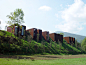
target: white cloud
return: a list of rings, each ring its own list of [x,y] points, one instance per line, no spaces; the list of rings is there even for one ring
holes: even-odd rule
[[[62,4],[59,5],[62,7]]]
[[[41,10],[46,11],[50,11],[51,9],[51,7],[47,6],[42,6],[38,9]]]
[[[5,30],[6,23],[1,19],[0,18],[1,24],[0,23],[1,30]]]
[[[61,11],[61,16],[64,21],[65,22],[63,22],[58,25],[56,25],[56,28],[58,28],[63,31],[68,32],[76,33],[77,32],[81,31],[83,28],[84,22],[86,25],[85,21],[86,23],[86,4],[84,4],[84,2],[80,0],[74,0],[74,3],[72,5],[68,5],[68,9],[67,7],[64,11]]]

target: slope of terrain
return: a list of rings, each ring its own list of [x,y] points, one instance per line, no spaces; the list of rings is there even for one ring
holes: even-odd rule
[[[25,41],[25,38],[21,38],[17,37],[9,32],[5,31],[0,31],[0,51],[1,49],[0,53],[3,54],[47,54],[45,53],[54,54],[78,54],[83,53],[80,48],[76,48],[75,45],[71,45],[67,44],[65,40],[63,38],[63,43],[62,44],[57,42],[53,42],[50,37],[49,41],[51,41],[49,43],[47,42],[43,39],[42,40],[38,42],[34,40],[30,40],[31,42],[28,41],[28,37]]]

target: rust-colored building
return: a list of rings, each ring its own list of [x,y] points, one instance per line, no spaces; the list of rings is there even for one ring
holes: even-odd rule
[[[36,28],[32,28],[25,31],[29,31],[29,32],[34,40],[38,39],[37,38],[37,29]]]
[[[18,36],[19,31],[21,31],[20,35],[24,36],[22,35],[24,35],[26,30],[26,26],[23,25],[19,27],[20,26],[14,26],[16,25],[13,26],[12,24],[11,26],[10,26],[7,27],[7,31],[12,33]],[[13,27],[13,31],[11,27],[12,26]],[[23,28],[20,28],[21,27]]]
[[[37,29],[37,36],[39,33],[39,40],[43,39],[42,38],[42,30],[41,29]]]
[[[58,42],[59,36],[58,34],[58,37],[56,33],[52,33],[48,35],[50,36],[50,38],[54,41]]]
[[[64,38],[67,42],[69,44],[74,43],[75,45],[75,38],[71,37],[64,37]]]
[[[44,31],[43,33],[42,31],[42,35],[46,41],[49,41],[49,32],[48,31]]]
[[[63,42],[63,35],[58,36],[60,37],[59,40],[62,44]]]
[[[22,25],[21,32],[22,37],[24,35],[26,35],[26,26]]]
[[[54,33],[50,33],[52,34],[49,34],[50,38],[54,41],[58,42],[58,39],[62,44],[63,42],[63,35],[58,34]]]
[[[73,38],[73,42],[75,45],[75,38]]]

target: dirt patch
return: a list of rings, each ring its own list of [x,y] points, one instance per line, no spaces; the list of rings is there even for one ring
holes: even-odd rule
[[[86,55],[39,55],[27,56],[22,56],[24,57],[20,56],[12,56],[4,55],[0,55],[0,58],[6,58],[19,59],[29,59],[34,60],[32,59],[39,60],[47,60],[60,59],[65,59],[78,58],[85,58],[86,56]]]

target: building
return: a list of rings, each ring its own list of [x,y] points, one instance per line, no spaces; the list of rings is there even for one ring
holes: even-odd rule
[[[32,28],[27,30],[25,30],[29,32],[34,40],[37,40],[37,29],[36,28]]]
[[[20,27],[15,25],[12,25],[7,27],[7,31],[13,33],[13,34],[18,36],[19,34],[18,33],[20,32],[20,35],[23,36],[24,35],[26,30],[26,26],[22,25]],[[11,28],[12,26],[13,28],[14,29]]]
[[[73,42],[75,45],[75,38],[73,38]]]
[[[75,45],[75,38],[71,37],[64,37],[64,38],[68,44],[74,43]]]
[[[58,34],[54,33],[50,33],[52,34],[49,34],[50,38],[54,41],[58,42],[58,39],[62,44],[63,42],[63,35]]]
[[[59,36],[58,38],[56,33],[52,33],[48,35],[50,36],[50,38],[54,41],[58,42]]]
[[[42,35],[44,39],[48,42],[49,40],[49,32],[48,31],[44,31],[43,33],[42,31]]]
[[[42,30],[41,29],[37,29],[37,36],[39,33],[39,40],[42,40]]]
[[[58,36],[60,37],[59,40],[62,44],[63,42],[63,35]]]

